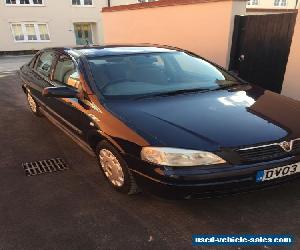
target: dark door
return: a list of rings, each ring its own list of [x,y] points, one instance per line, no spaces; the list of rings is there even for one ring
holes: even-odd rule
[[[89,129],[91,120],[88,115],[89,111],[89,106],[85,105],[84,101],[83,101],[78,98],[50,98],[51,102],[49,106],[55,114],[57,116],[78,136],[83,137],[85,131]],[[53,68],[53,72],[51,76],[51,81],[54,85],[59,86],[67,86],[75,89],[79,92],[82,92],[81,85],[79,77],[79,73],[75,62],[69,56],[65,54],[61,54],[57,56],[57,61]]]
[[[288,13],[286,14],[254,15],[246,16],[236,16],[233,37],[230,65],[229,69],[236,72],[242,79],[261,86],[267,89],[280,93],[281,91],[292,39],[297,13]]]

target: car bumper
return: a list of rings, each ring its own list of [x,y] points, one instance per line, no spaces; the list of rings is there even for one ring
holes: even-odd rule
[[[300,156],[294,156],[274,161],[251,164],[243,165],[228,165],[220,167],[200,167],[178,168],[169,168],[154,165],[132,158],[127,158],[127,162],[129,166],[136,166],[130,169],[137,183],[141,189],[162,197],[175,199],[202,198],[214,196],[221,196],[229,194],[248,192],[259,189],[263,189],[276,186],[294,180],[299,179],[300,173],[263,182],[256,182],[256,176],[258,171],[265,170],[288,165],[300,162]]]

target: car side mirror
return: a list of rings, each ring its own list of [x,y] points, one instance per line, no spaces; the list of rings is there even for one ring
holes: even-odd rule
[[[75,90],[66,86],[62,86],[58,87],[48,87],[43,89],[42,94],[45,97],[50,97],[67,98],[77,98],[78,96],[78,92]]]

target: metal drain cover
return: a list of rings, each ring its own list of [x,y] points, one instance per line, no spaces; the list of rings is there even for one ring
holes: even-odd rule
[[[26,176],[34,176],[46,173],[50,173],[55,172],[67,170],[68,168],[64,160],[60,158],[52,158],[54,159],[43,160],[32,162],[22,163],[22,166],[24,169]]]

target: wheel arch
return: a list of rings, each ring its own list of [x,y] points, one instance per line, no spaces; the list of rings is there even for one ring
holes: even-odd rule
[[[102,132],[103,131],[97,130],[92,130],[94,131],[90,131],[87,136],[87,141],[91,148],[95,151],[97,147],[98,144],[102,141],[107,141],[113,145],[121,154],[124,154],[125,152],[121,147],[121,146],[117,144],[115,140],[114,140],[110,137]]]

